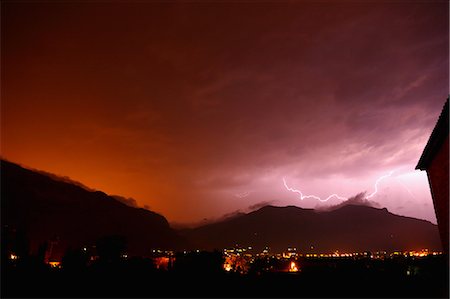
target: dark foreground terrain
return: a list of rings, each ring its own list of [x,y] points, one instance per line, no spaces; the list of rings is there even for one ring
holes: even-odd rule
[[[170,270],[157,270],[150,259],[136,258],[112,261],[99,261],[89,266],[81,266],[74,261],[68,262],[61,268],[55,269],[30,260],[26,262],[2,265],[2,297],[172,297],[345,297],[359,297],[448,298],[448,268],[446,256],[430,256],[418,259],[404,257],[384,260],[352,260],[314,259],[299,261],[301,271],[295,273],[283,272],[266,272],[254,267],[246,274],[225,272],[222,267],[222,258],[216,254],[202,254],[189,258],[178,257]]]

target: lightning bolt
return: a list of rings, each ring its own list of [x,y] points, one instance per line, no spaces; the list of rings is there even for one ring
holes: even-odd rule
[[[289,187],[284,177],[283,178],[283,182],[286,189],[291,192],[296,193],[300,195],[300,199],[302,200],[306,198],[313,198],[319,201],[324,202],[325,202],[334,197],[338,199],[344,200],[348,200],[348,198],[342,197],[336,194],[329,195],[327,198],[323,199],[315,195],[303,195],[303,194],[300,190]],[[391,176],[392,175],[394,171],[392,171],[388,174],[380,177],[376,180],[374,188],[376,190],[364,198],[369,199],[373,197],[378,191],[378,184],[384,179]]]
[[[391,176],[394,171],[391,171],[389,174],[382,176],[379,178],[377,180],[375,184],[375,191],[366,197],[366,199],[369,199],[373,197],[378,191],[378,185],[380,181],[386,178]]]
[[[398,178],[396,178],[397,182],[401,184],[399,185],[402,185],[405,190],[415,199],[416,199],[416,198],[405,184],[401,182]]]
[[[333,194],[329,196],[325,199],[321,199],[320,197],[313,195],[303,195],[303,193],[299,190],[291,188],[287,185],[285,178],[283,178],[283,182],[285,187],[287,190],[292,192],[297,193],[300,195],[300,199],[302,200],[306,198],[313,198],[318,200],[322,202],[325,202],[329,200],[330,198],[335,197],[339,199],[346,200],[348,199],[343,197],[336,195],[338,194]]]
[[[234,195],[235,197],[240,198],[244,198],[248,196],[249,196],[252,191],[245,191],[247,192],[243,192],[235,194]]]

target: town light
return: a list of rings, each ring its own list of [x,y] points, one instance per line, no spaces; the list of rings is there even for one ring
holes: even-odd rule
[[[298,270],[296,263],[293,261],[291,261],[290,265],[289,272],[297,272]]]

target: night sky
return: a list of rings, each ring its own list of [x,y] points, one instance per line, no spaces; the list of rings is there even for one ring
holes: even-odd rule
[[[290,187],[324,198],[334,193],[347,198],[362,192],[373,193],[376,179],[394,170],[392,175],[380,181],[377,194],[370,198],[371,205],[388,208],[391,212],[436,222],[426,174],[414,169],[449,93],[449,1],[323,2],[134,2],[100,2],[95,3],[81,2],[52,3],[2,2],[2,47],[1,156],[9,160],[30,167],[69,177],[94,189],[135,199],[138,205],[163,214],[171,222],[194,222],[213,219],[238,210],[245,212],[264,204],[316,208],[339,204],[344,201],[335,197],[324,203],[312,198],[302,200],[284,187],[283,177]]]

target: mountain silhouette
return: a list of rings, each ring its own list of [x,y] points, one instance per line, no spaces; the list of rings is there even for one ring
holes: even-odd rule
[[[249,213],[240,213],[213,223],[190,229],[174,230],[163,216],[149,210],[130,206],[102,192],[89,190],[64,178],[60,180],[55,176],[23,168],[16,164],[1,160],[1,226],[26,233],[32,251],[36,252],[40,245],[51,240],[59,240],[54,250],[53,255],[61,257],[67,249],[96,244],[97,240],[106,236],[117,235],[126,238],[128,255],[148,255],[151,249],[204,249],[208,250],[239,246],[250,246],[257,250],[261,250],[267,246],[274,252],[284,251],[289,247],[295,247],[301,252],[370,251],[416,250],[426,248],[433,250],[441,250],[441,246],[437,226],[427,221],[393,214],[384,209],[363,206],[349,205],[330,211],[319,211],[291,206],[285,207],[266,206]]]
[[[254,249],[259,251],[268,246],[274,252],[286,251],[287,247],[296,247],[299,252],[333,252],[337,250],[344,252],[411,250],[427,249],[441,250],[439,235],[437,226],[427,221],[391,214],[386,208],[380,209],[366,206],[348,205],[332,211],[318,211],[291,206],[284,207],[266,206],[257,210],[244,215],[192,229],[185,229],[180,232],[191,241],[193,246],[200,248],[216,249],[239,246],[246,247],[250,246]]]
[[[127,245],[127,250],[130,255],[146,255],[150,253],[152,248],[171,249],[177,249],[184,241],[169,225],[168,221],[162,216],[154,212],[141,208],[131,207],[102,192],[89,190],[79,185],[69,182],[65,179],[57,180],[55,176],[47,176],[41,172],[33,171],[23,168],[16,164],[1,160],[1,216],[2,228],[7,227],[11,230],[25,232],[32,252],[36,252],[38,247],[51,240],[59,240],[54,249],[53,255],[59,257],[63,255],[66,249],[92,245],[100,238],[116,235],[124,237]]]

